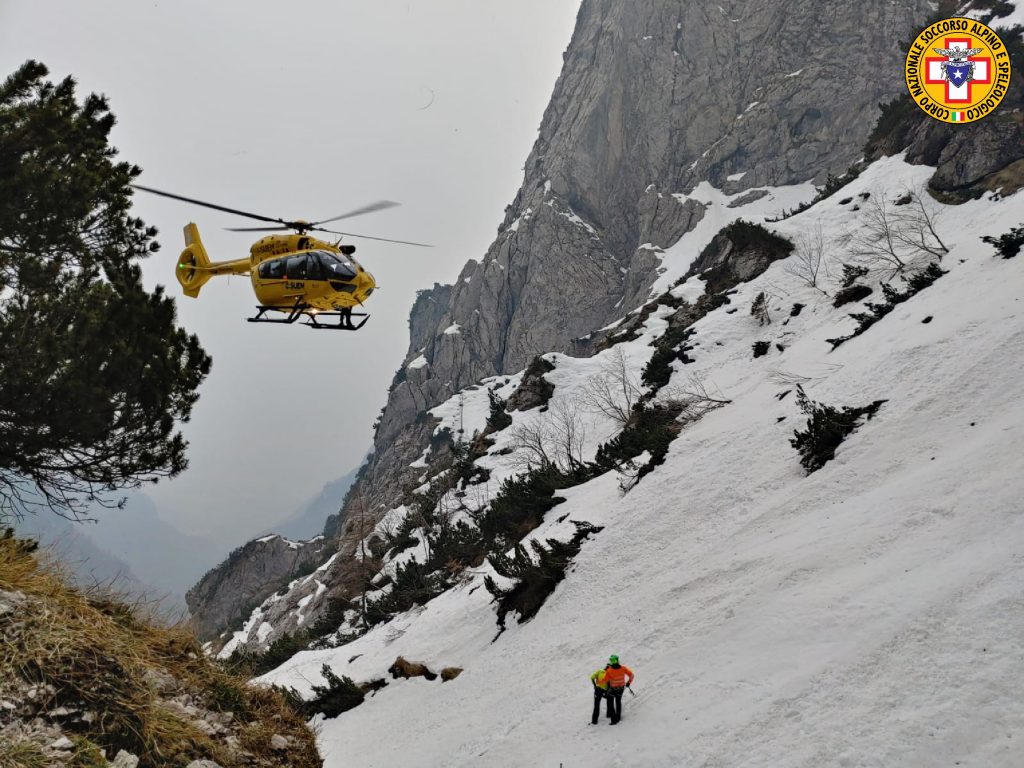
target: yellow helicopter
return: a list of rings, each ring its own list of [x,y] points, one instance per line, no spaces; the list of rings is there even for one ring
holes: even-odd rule
[[[373,277],[353,257],[355,245],[341,245],[340,237],[354,237],[430,248],[427,244],[326,230],[319,225],[398,206],[394,201],[379,201],[335,217],[316,222],[298,220],[288,221],[242,211],[135,184],[135,189],[178,200],[279,225],[271,227],[232,228],[228,231],[259,232],[294,230],[291,234],[265,236],[252,245],[248,257],[226,261],[212,262],[201,240],[196,224],[190,223],[184,227],[185,247],[177,262],[176,276],[186,296],[197,298],[203,285],[212,277],[220,275],[249,275],[258,301],[257,314],[247,321],[290,324],[304,316],[308,319],[307,327],[351,331],[359,330],[370,317],[367,313],[353,311],[356,306],[361,307],[377,286]],[[307,232],[324,232],[340,236],[338,242],[330,243],[309,236]],[[323,323],[321,319],[338,317],[338,323]],[[267,317],[268,313],[283,313],[285,317]],[[361,318],[356,324],[353,317]]]

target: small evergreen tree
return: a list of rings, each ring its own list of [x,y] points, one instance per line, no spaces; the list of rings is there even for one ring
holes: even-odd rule
[[[981,237],[982,241],[994,246],[999,254],[1005,259],[1009,259],[1015,257],[1024,247],[1024,226],[1013,228],[1008,232],[998,237],[988,236]]]
[[[768,302],[765,292],[761,291],[755,298],[751,306],[751,316],[758,320],[760,326],[771,324]]]
[[[933,262],[924,269],[906,278],[908,290],[901,292],[890,284],[882,284],[884,301],[880,303],[866,302],[866,312],[849,313],[851,318],[858,321],[858,327],[853,333],[840,337],[826,339],[832,346],[833,350],[853,338],[862,334],[880,320],[893,311],[896,306],[908,300],[921,291],[930,286],[947,272]]]
[[[421,563],[413,556],[405,565],[397,564],[391,590],[376,601],[367,601],[365,620],[368,626],[385,620],[390,616],[408,610],[417,605],[424,605],[442,592],[449,586],[440,574],[433,572],[428,565]]]
[[[797,385],[797,401],[801,411],[809,417],[805,430],[795,430],[790,444],[801,454],[801,464],[809,474],[821,468],[835,456],[835,451],[845,438],[859,426],[862,418],[871,419],[886,400],[877,400],[867,406],[856,408],[847,407],[839,408],[815,402],[808,398],[802,386]]]
[[[445,571],[452,576],[468,567],[474,567],[481,564],[487,552],[479,530],[463,521],[452,523],[440,525],[436,532],[428,535],[430,558],[426,564],[427,568],[432,571]]]
[[[513,420],[506,410],[506,402],[500,398],[492,391],[488,391],[489,413],[486,425],[486,433],[492,433],[497,432],[506,428],[512,424]]]
[[[841,280],[841,284],[843,288],[850,288],[856,281],[865,276],[869,271],[867,267],[848,264],[843,264],[843,274]]]
[[[310,637],[322,638],[337,631],[345,619],[346,612],[354,607],[351,601],[337,597],[329,597],[327,603],[327,610],[319,616],[309,629]]]
[[[131,182],[141,173],[137,167],[115,160],[116,150],[107,143],[114,119],[104,98],[90,94],[79,104],[71,77],[57,84],[46,82],[47,68],[31,60],[0,85],[0,513],[18,515],[38,504],[70,517],[82,514],[90,502],[107,498],[106,494],[179,473],[186,467],[185,442],[175,423],[187,420],[198,397],[197,389],[211,366],[197,339],[176,325],[174,302],[160,288],[145,291],[138,260],[157,250],[155,230],[131,215]]]
[[[657,403],[650,405],[645,404],[636,409],[630,422],[619,434],[599,446],[594,461],[595,468],[601,472],[620,468],[645,452],[650,452],[651,458],[637,473],[637,481],[663,463],[671,443],[680,432],[681,426],[677,421],[682,409],[676,404],[663,405]]]
[[[363,703],[365,696],[365,692],[347,676],[339,677],[335,674],[329,665],[325,663],[321,669],[321,674],[325,679],[326,685],[313,684],[312,689],[314,697],[303,705],[307,716],[311,716],[317,713],[322,713],[326,719],[331,719]]]
[[[672,363],[677,360],[684,363],[694,362],[687,354],[693,349],[687,342],[696,333],[692,327],[685,325],[672,326],[671,322],[669,327],[662,336],[658,338],[654,344],[655,350],[642,372],[641,377],[642,382],[656,391],[667,384],[670,380],[673,372]]]
[[[502,483],[498,494],[492,501],[489,508],[479,519],[479,528],[482,536],[489,545],[505,548],[539,526],[546,512],[565,499],[555,496],[556,489],[573,485],[557,467],[546,465],[531,470],[521,475],[507,479]]]
[[[581,548],[582,542],[592,534],[599,533],[603,528],[584,521],[572,521],[578,530],[569,542],[561,542],[555,539],[547,539],[546,546],[535,540],[529,543],[537,560],[533,558],[520,543],[515,546],[512,556],[501,553],[493,553],[487,558],[497,574],[505,578],[515,580],[516,584],[508,589],[501,589],[490,576],[485,577],[485,586],[497,603],[498,625],[503,631],[505,627],[505,616],[511,611],[518,612],[520,624],[534,617],[547,598],[564,577],[566,569]]]

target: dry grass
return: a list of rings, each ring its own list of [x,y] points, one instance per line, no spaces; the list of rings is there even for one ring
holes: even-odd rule
[[[0,590],[21,592],[27,598],[15,612],[0,618],[0,692],[14,680],[43,692],[34,701],[40,712],[62,707],[96,714],[94,720],[74,727],[79,736],[115,755],[121,748],[140,757],[140,766],[183,766],[195,759],[212,759],[225,768],[244,765],[288,766],[299,768],[321,765],[311,732],[275,692],[249,687],[244,678],[231,674],[204,656],[196,638],[187,627],[161,625],[114,598],[70,588],[59,572],[41,564],[16,539],[0,537]],[[250,755],[228,747],[223,734],[210,737],[199,728],[195,718],[169,702],[173,698],[192,702],[203,710],[234,713],[224,726]],[[16,759],[7,755],[18,745],[6,745],[0,749],[0,764],[34,766],[30,753]],[[269,740],[275,733],[292,738],[293,748],[284,753],[271,749]]]
[[[4,741],[0,743],[0,768],[48,768],[48,759],[39,746],[29,741],[19,740],[12,742]]]

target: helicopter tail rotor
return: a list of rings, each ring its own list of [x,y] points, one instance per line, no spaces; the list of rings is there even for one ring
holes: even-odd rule
[[[197,298],[202,287],[214,274],[209,269],[211,261],[199,235],[198,227],[193,222],[184,227],[185,247],[179,258],[176,272],[176,276],[186,296]]]

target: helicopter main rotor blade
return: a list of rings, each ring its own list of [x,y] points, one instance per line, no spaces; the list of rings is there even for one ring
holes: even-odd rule
[[[410,245],[420,247],[426,247],[430,248],[434,247],[433,245],[414,242],[371,236],[361,235],[353,233],[349,233],[332,230],[316,227],[311,227],[309,231],[319,231],[337,235],[388,242]]]
[[[140,185],[132,184],[133,188],[154,194],[198,205],[205,207],[254,219],[263,221],[283,224],[288,225],[283,219],[268,217],[252,213],[226,207],[182,196]]]
[[[286,226],[280,226],[278,227],[257,227],[235,228],[225,228],[225,231],[242,232],[264,232],[287,231],[295,228],[294,227]]]
[[[381,200],[335,217],[311,223],[317,225],[357,216],[377,211],[399,206],[401,204],[393,201]]]

